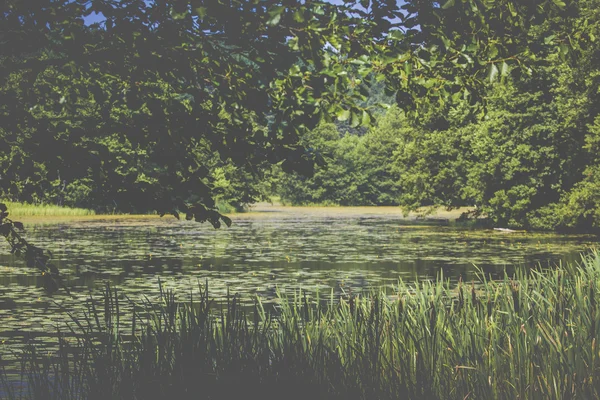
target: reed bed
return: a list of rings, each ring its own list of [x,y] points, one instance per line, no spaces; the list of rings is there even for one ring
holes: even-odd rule
[[[65,207],[53,205],[33,204],[14,202],[0,201],[6,205],[10,213],[11,217],[47,216],[82,216],[95,215],[94,211],[89,209]]]
[[[211,300],[207,286],[201,286],[195,298],[184,304],[176,302],[173,292],[163,292],[159,304],[144,303],[134,305],[135,312],[127,314],[117,292],[107,287],[103,298],[94,302],[83,320],[74,320],[69,332],[60,341],[60,349],[55,357],[41,356],[32,347],[23,354],[22,377],[26,382],[24,391],[8,393],[8,398],[61,399],[317,399],[591,399],[600,397],[600,379],[598,337],[600,330],[598,307],[600,280],[600,255],[593,252],[576,265],[560,265],[551,270],[522,272],[498,281],[489,281],[482,274],[480,282],[452,285],[441,277],[436,282],[400,283],[396,295],[390,297],[381,293],[363,297],[312,299],[297,292],[292,298],[282,296],[276,309],[269,313],[258,299],[248,312],[233,295],[221,309]]]

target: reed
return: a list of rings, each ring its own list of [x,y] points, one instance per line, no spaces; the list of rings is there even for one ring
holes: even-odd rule
[[[600,254],[590,253],[579,264],[561,265],[551,270],[521,272],[494,282],[481,275],[479,282],[452,285],[441,277],[435,282],[399,283],[397,293],[392,298],[380,292],[364,297],[330,298],[311,298],[299,292],[290,297],[280,296],[278,307],[268,312],[258,298],[249,309],[240,305],[240,299],[233,295],[221,307],[210,299],[208,284],[199,286],[197,295],[185,304],[176,302],[173,292],[161,291],[161,301],[156,304],[146,301],[136,305],[120,300],[117,292],[107,287],[103,298],[92,301],[85,319],[74,319],[71,328],[60,341],[60,351],[52,358],[38,354],[32,347],[23,354],[24,391],[9,394],[8,398],[57,399],[232,399],[236,398],[291,399],[589,399],[600,397],[600,378],[598,340],[600,325],[598,306],[600,282]],[[132,306],[132,312],[124,312],[124,305]]]
[[[33,204],[14,202],[0,201],[5,204],[10,212],[11,217],[47,216],[82,216],[95,215],[94,211],[89,209],[65,207],[53,205]]]

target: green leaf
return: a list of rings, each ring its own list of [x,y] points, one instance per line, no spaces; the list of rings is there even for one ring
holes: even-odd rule
[[[454,6],[455,4],[455,0],[448,0],[442,7],[442,9],[447,9]]]
[[[370,125],[371,119],[371,117],[369,113],[365,110],[364,109],[362,116],[362,125],[366,127]]]
[[[402,31],[398,30],[393,30],[389,33],[389,37],[392,39],[401,40],[404,38],[404,34]]]
[[[352,112],[351,115],[351,127],[355,128],[359,126],[360,124],[360,118],[358,114],[354,112]]]
[[[305,21],[304,16],[302,10],[299,9],[295,11],[293,17],[296,22],[301,23]]]
[[[173,7],[171,10],[171,15],[173,19],[178,20],[184,19],[187,15],[188,14],[187,10],[184,9],[180,12]]]
[[[502,77],[507,76],[509,72],[509,67],[508,65],[504,60],[501,65],[500,72],[500,73]]]
[[[197,7],[195,10],[196,13],[201,20],[203,20],[207,14],[207,8],[205,7]]]
[[[498,50],[497,46],[493,45],[490,45],[488,52],[488,56],[492,59],[496,58],[498,55]]]
[[[282,15],[285,9],[285,6],[276,6],[271,9],[268,13],[270,17],[267,21],[267,24],[273,26],[279,24]]]
[[[554,4],[559,7],[562,8],[566,7],[566,3],[564,1],[560,0],[553,0]]]
[[[499,71],[497,67],[494,63],[490,63],[488,67],[488,79],[490,83],[492,83],[496,80],[497,74],[498,76]]]
[[[342,110],[338,111],[336,115],[338,120],[341,121],[345,121],[349,119],[351,114],[350,110],[346,110],[340,109]]]
[[[479,50],[479,46],[475,43],[470,43],[466,48],[467,51],[473,53],[478,51]]]
[[[281,17],[281,15],[279,14],[274,16],[267,21],[267,24],[271,26],[275,26],[279,24]]]

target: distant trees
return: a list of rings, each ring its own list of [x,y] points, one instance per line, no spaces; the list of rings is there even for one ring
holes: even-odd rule
[[[529,42],[550,42],[561,28],[570,30],[578,39],[569,51],[564,43],[557,47],[536,47],[535,62],[529,63],[532,73],[524,76],[506,76],[504,84],[490,82],[482,92],[487,104],[487,113],[478,116],[471,113],[469,101],[455,99],[441,105],[432,103],[424,109],[418,121],[396,108],[391,108],[379,124],[359,138],[329,132],[328,137],[340,137],[326,142],[332,156],[330,172],[318,171],[313,178],[283,177],[281,195],[291,203],[308,202],[350,204],[398,204],[409,210],[430,205],[453,207],[478,205],[475,214],[488,216],[496,225],[548,229],[600,229],[600,116],[600,62],[600,10],[600,1],[590,0],[579,2],[579,12],[569,14],[567,19],[551,19],[527,33]],[[359,177],[355,182],[366,182],[362,185],[345,184],[333,173],[342,165],[351,168],[345,174]],[[306,138],[320,134],[318,129]],[[315,180],[328,174],[330,179]]]

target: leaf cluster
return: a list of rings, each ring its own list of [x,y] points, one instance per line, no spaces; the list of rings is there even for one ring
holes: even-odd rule
[[[24,230],[23,224],[8,218],[9,213],[5,204],[0,203],[0,233],[6,240],[10,247],[11,253],[24,259],[27,267],[37,269],[41,274],[43,278],[43,286],[50,292],[54,292],[65,285],[62,285],[62,278],[57,267],[50,262],[51,256],[49,252],[42,249],[29,243],[23,238],[19,232]]]

